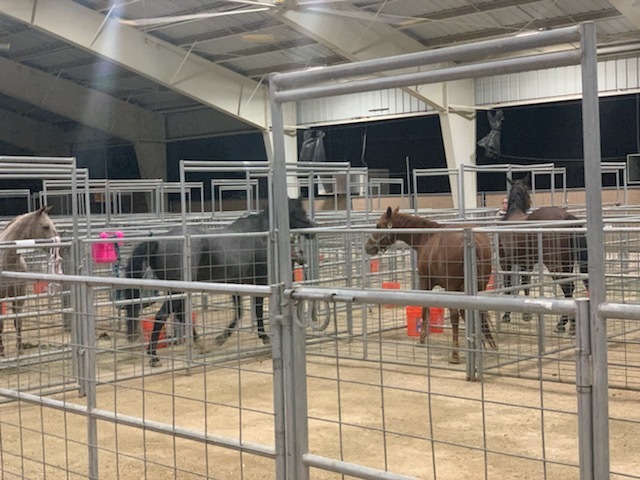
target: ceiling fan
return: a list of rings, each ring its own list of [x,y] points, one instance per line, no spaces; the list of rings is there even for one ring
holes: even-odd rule
[[[411,23],[424,22],[426,18],[402,16],[381,13],[379,9],[377,12],[355,8],[348,9],[332,8],[331,5],[339,5],[355,7],[354,3],[370,7],[377,4],[382,6],[387,2],[379,0],[225,0],[223,1],[234,6],[240,5],[240,7],[221,10],[147,18],[122,18],[112,15],[121,23],[132,27],[150,28],[167,26],[182,23],[212,18],[260,12],[275,12],[287,10],[301,10],[350,18],[358,20],[381,22],[396,25],[406,25]],[[135,0],[127,3],[135,3],[139,0]],[[122,4],[112,7],[122,6],[127,4]]]

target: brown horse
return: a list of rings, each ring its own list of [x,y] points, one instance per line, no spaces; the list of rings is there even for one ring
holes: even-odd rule
[[[372,234],[368,240],[364,250],[370,255],[375,255],[386,250],[397,241],[403,241],[416,251],[420,284],[421,290],[431,290],[438,285],[448,291],[457,292],[465,292],[464,265],[465,244],[464,231],[452,230],[446,227],[461,227],[461,225],[446,225],[411,215],[399,213],[399,209],[388,208],[377,221],[376,228],[386,231]],[[492,251],[489,237],[483,233],[474,234],[475,245],[478,291],[484,290],[492,274]],[[459,316],[465,312],[451,308],[451,317],[453,350],[450,363],[460,363],[459,352]],[[481,311],[484,339],[493,348],[497,348],[491,333],[487,313]],[[429,307],[424,307],[422,311],[422,328],[419,343],[424,344],[428,331]],[[388,229],[419,229],[438,229],[438,232],[394,233]]]
[[[17,216],[0,232],[0,242],[18,242],[22,240],[59,238],[56,228],[48,213],[52,207],[43,207],[35,211]],[[22,310],[24,304],[26,291],[26,282],[14,279],[0,277],[0,299],[5,298],[12,299],[12,310],[15,316],[14,321],[17,350],[19,354],[22,347],[22,319],[18,316]],[[0,271],[6,271],[27,272],[27,263],[17,249],[26,247],[17,244],[16,246],[0,249]],[[0,356],[4,356],[4,346],[2,340],[4,321],[0,319]],[[60,257],[56,257],[57,262]]]
[[[505,271],[517,270],[530,272],[536,264],[542,263],[546,266],[555,281],[559,282],[565,297],[571,298],[575,289],[575,282],[570,278],[573,272],[575,263],[579,263],[580,273],[587,274],[587,252],[586,239],[582,233],[569,233],[559,232],[540,235],[515,231],[499,235],[501,265]],[[579,219],[560,206],[541,207],[530,213],[531,201],[527,175],[523,180],[508,180],[511,186],[506,214],[502,217],[504,221],[532,221],[536,222],[555,221],[575,221]],[[575,323],[573,318],[562,316],[555,329],[558,333],[564,332],[566,323],[570,320],[569,333],[575,333]],[[507,274],[505,278],[505,286],[511,286],[511,275]],[[510,312],[505,312],[502,322],[510,322]],[[528,274],[522,275],[524,283],[528,283]],[[531,315],[523,315],[524,320],[529,320]],[[588,280],[584,279],[584,284],[588,291]],[[525,295],[530,291],[525,288]]]

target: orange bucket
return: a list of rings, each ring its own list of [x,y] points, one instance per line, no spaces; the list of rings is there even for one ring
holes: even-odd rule
[[[295,267],[294,270],[294,281],[297,282],[302,282],[304,279],[304,272],[302,267]]]
[[[43,281],[36,281],[33,286],[33,290],[35,294],[39,294],[46,293],[48,288],[48,283]]]
[[[401,287],[400,282],[382,282],[382,287],[383,289],[387,289],[400,290]],[[394,304],[393,304],[386,304],[385,307],[388,308],[394,308],[398,306]]]
[[[377,273],[379,272],[380,264],[380,260],[377,258],[373,259],[371,259],[370,264],[370,273]]]
[[[415,337],[420,336],[422,328],[422,307],[418,306],[406,306],[407,331],[407,335],[411,337]]]
[[[151,341],[151,337],[155,321],[155,318],[141,319],[141,324],[144,342],[144,343],[148,343]],[[165,348],[167,345],[165,329],[165,324],[160,331],[157,348]]]
[[[430,307],[429,312],[429,333],[443,333],[444,315],[444,308],[440,307]]]

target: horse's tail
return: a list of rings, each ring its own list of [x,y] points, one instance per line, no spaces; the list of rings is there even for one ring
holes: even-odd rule
[[[576,261],[578,262],[580,272],[583,276],[583,281],[586,291],[589,287],[588,272],[588,253],[586,237],[584,233],[580,232],[572,236],[572,249],[575,254]],[[570,215],[566,218],[569,220],[579,220],[574,215]]]
[[[150,257],[154,254],[157,249],[157,242],[153,241],[148,242],[144,242],[137,245],[132,251],[125,267],[125,278],[143,278],[145,272],[150,264]]]
[[[135,278],[142,279],[150,264],[151,257],[157,250],[157,242],[153,241],[149,241],[137,245],[131,253],[124,269],[124,274],[126,278]],[[126,288],[121,290],[120,297],[124,299],[136,299],[141,298],[141,290],[137,288]]]

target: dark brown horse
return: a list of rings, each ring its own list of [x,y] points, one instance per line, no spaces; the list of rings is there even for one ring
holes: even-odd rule
[[[506,272],[515,270],[531,272],[535,264],[542,263],[547,267],[554,281],[558,281],[566,298],[571,298],[575,289],[575,281],[571,279],[576,261],[579,265],[581,273],[587,274],[587,252],[586,239],[582,233],[572,233],[558,232],[539,235],[534,233],[525,233],[516,231],[500,234],[500,256],[502,267]],[[529,174],[524,179],[514,180],[508,179],[511,186],[506,214],[502,217],[504,221],[526,221],[531,222],[560,221],[575,221],[579,219],[563,208],[552,206],[539,208],[529,213],[531,206],[530,192],[528,186]],[[554,329],[559,333],[564,332],[566,323],[571,320],[569,328],[570,334],[575,331],[574,319],[563,315]],[[511,275],[505,274],[505,286],[511,286]],[[505,312],[502,322],[510,322],[510,312]],[[528,284],[528,275],[524,274],[521,278]],[[588,280],[584,279],[585,288],[588,288]],[[531,316],[524,316],[524,320],[529,320]],[[530,291],[525,288],[525,295]]]
[[[461,225],[445,225],[419,217],[399,213],[399,208],[393,209],[389,206],[376,223],[376,228],[385,231],[372,234],[368,240],[364,250],[371,256],[385,251],[397,241],[403,241],[417,252],[417,265],[421,290],[432,290],[436,285],[452,292],[465,292],[464,270],[465,242],[464,231],[452,230],[446,227],[461,227]],[[477,272],[477,291],[484,291],[492,272],[492,251],[489,237],[483,233],[474,234]],[[461,313],[464,318],[464,312],[456,309],[451,309],[452,340],[453,348],[450,363],[459,363],[459,317]],[[482,329],[485,341],[493,348],[497,348],[491,333],[487,313],[482,311]],[[429,307],[424,307],[422,311],[422,328],[419,343],[424,344],[428,331]],[[389,229],[438,229],[437,232],[396,233]]]
[[[43,207],[35,211],[20,215],[11,220],[0,233],[0,242],[16,242],[23,240],[59,238],[56,228],[48,213],[52,207]],[[14,323],[16,335],[17,354],[22,351],[22,319],[18,316],[21,312],[25,301],[26,288],[27,282],[3,277],[0,281],[0,299],[10,299],[13,313],[15,314]],[[19,251],[19,245],[0,249],[0,270],[4,271],[27,272],[27,263]],[[0,319],[0,356],[4,356],[4,345],[2,339],[4,320]],[[58,250],[56,248],[56,262],[60,260]]]

